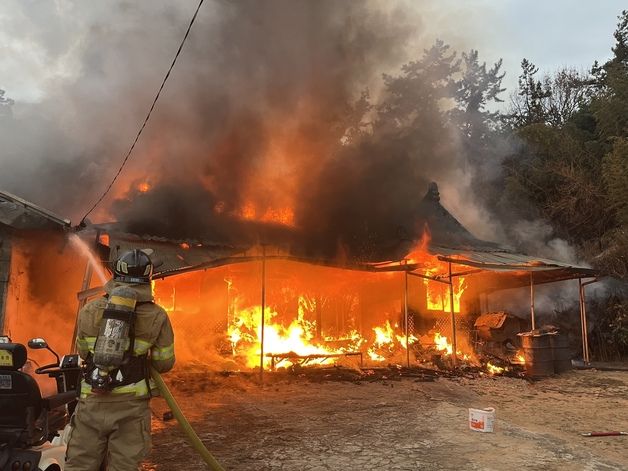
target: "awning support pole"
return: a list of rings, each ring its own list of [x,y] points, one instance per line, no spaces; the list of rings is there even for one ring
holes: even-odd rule
[[[408,302],[408,273],[407,270],[404,274],[404,318],[405,326],[406,348],[406,357],[407,367],[410,367],[410,357],[409,334],[409,325]]]
[[[582,353],[583,361],[586,365],[585,354],[585,330],[583,316],[583,296],[582,279],[578,278],[579,305],[579,309],[581,329],[581,339]]]
[[[586,301],[584,285],[592,283],[591,282],[583,283],[581,278],[578,279],[579,285],[580,311],[581,319],[582,338],[583,356],[583,361],[585,365],[590,364],[590,359],[588,341],[588,330],[586,314]],[[596,280],[592,281],[595,282]]]
[[[265,315],[266,293],[266,249],[265,245],[262,245],[262,259],[261,292],[261,327],[260,350],[260,382],[263,381],[264,367],[264,346],[265,324]]]
[[[530,304],[531,322],[532,330],[535,330],[536,326],[535,325],[535,302],[534,283],[533,274],[534,273],[530,272]]]
[[[454,300],[453,283],[452,270],[452,266],[451,262],[448,263],[449,277],[449,283],[450,305],[451,320],[452,338],[452,354],[453,366],[456,367],[457,365],[457,350],[456,327],[455,313]]]

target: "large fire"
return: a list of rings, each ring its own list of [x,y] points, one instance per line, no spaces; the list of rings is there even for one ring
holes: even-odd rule
[[[294,226],[295,222],[293,209],[289,207],[281,208],[267,208],[262,210],[255,205],[252,201],[246,203],[239,209],[238,216],[246,220],[278,224],[289,226]]]
[[[354,330],[341,337],[328,336],[324,338],[318,338],[316,322],[306,320],[305,314],[315,309],[315,302],[301,295],[299,299],[299,306],[296,318],[287,326],[273,321],[279,315],[271,308],[265,308],[264,343],[264,367],[270,366],[272,354],[292,354],[296,357],[318,355],[322,356],[312,362],[319,364],[329,364],[335,362],[338,355],[365,351],[370,359],[376,362],[386,361],[396,351],[406,348],[406,338],[401,333],[397,325],[395,330],[387,320],[383,326],[373,328],[371,338],[367,339]],[[255,306],[238,311],[229,327],[227,333],[234,357],[242,357],[248,367],[257,367],[260,363],[262,330],[261,325],[261,306]],[[410,345],[417,341],[416,336],[409,336],[408,341]]]
[[[434,335],[434,345],[435,349],[448,356],[451,356],[453,353],[453,345],[449,342],[448,337],[442,336],[440,332],[436,332]],[[463,360],[467,361],[472,359],[474,356],[468,353],[464,353],[461,349],[457,348],[456,351],[456,357]]]
[[[312,308],[314,302],[304,297],[300,297],[297,316],[287,327],[272,321],[279,315],[271,308],[266,306],[264,316],[265,320],[264,329],[264,350],[267,355],[264,358],[264,366],[268,366],[271,361],[270,354],[294,354],[298,356],[339,354],[357,349],[362,341],[360,337],[351,334],[345,339],[348,343],[346,347],[330,348],[324,345],[325,341],[338,339],[316,339],[316,323],[305,319],[304,315],[306,310]],[[248,367],[254,367],[260,364],[262,330],[261,323],[261,306],[254,306],[242,310],[238,310],[228,328],[227,334],[229,339],[234,357],[242,357]],[[323,364],[332,362],[330,358],[321,358],[318,363]]]
[[[449,275],[450,267],[448,263],[431,254],[429,250],[430,234],[427,228],[423,233],[422,238],[410,252],[402,264],[407,266],[412,265],[417,266],[413,271],[423,277],[423,281],[427,292],[426,301],[427,310],[447,312],[451,312],[451,299],[453,295],[454,313],[461,313],[461,300],[466,287],[466,277],[454,274],[450,280]],[[389,266],[400,263],[390,263]]]
[[[430,362],[433,353],[442,358],[452,357],[454,350],[445,332],[439,332],[435,324],[429,335],[418,335],[412,326],[406,337],[401,290],[396,294],[391,290],[401,279],[398,273],[367,274],[352,272],[338,273],[337,269],[309,266],[292,262],[268,262],[271,281],[280,273],[281,281],[273,284],[277,289],[270,291],[264,312],[263,353],[262,359],[262,308],[260,302],[250,302],[259,295],[257,280],[243,279],[240,275],[260,266],[252,262],[237,270],[227,267],[212,277],[212,282],[221,283],[226,296],[225,325],[211,335],[222,355],[232,359],[239,369],[257,369],[263,362],[264,368],[289,366],[307,356],[307,364],[328,365],[338,363],[355,367],[357,357],[361,357],[363,363],[372,366],[392,364],[404,365],[408,359],[413,364]],[[185,310],[206,311],[202,306],[187,303],[183,298],[183,286],[191,293],[198,293],[190,278],[178,289],[173,286],[168,289],[164,282],[156,281],[155,288],[156,300],[170,311],[177,332],[184,331],[186,335],[198,336],[207,325],[193,315],[183,314]],[[473,356],[466,344],[464,349],[458,344],[455,357],[469,362]],[[280,365],[275,364],[272,357],[281,358]],[[300,277],[313,276],[313,279],[302,281]],[[360,320],[367,309],[370,314]],[[383,288],[378,292],[377,287],[380,283]],[[350,294],[352,290],[363,295]],[[200,286],[207,282],[199,279]],[[413,288],[424,286],[422,282]],[[197,322],[193,327],[189,322]]]
[[[426,279],[424,281],[427,291],[427,305],[428,309],[437,311],[450,312],[451,310],[449,286],[442,283]],[[461,299],[465,289],[465,278],[460,276],[453,279],[453,288],[454,310],[455,313],[460,313],[461,309]]]

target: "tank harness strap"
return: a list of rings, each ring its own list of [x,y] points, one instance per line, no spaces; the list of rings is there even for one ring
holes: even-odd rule
[[[143,365],[144,369],[144,380],[146,383],[147,388],[149,397],[151,397],[152,393],[150,381],[150,371],[149,356],[148,352],[145,353]],[[132,346],[130,351],[133,352],[134,345],[135,339],[135,325],[133,322],[131,329],[132,336],[131,337],[131,342]],[[151,301],[147,301],[143,302],[136,302],[136,310],[139,305],[151,304],[155,304]]]

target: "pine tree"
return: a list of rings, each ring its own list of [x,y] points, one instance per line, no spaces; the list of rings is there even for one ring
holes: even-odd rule
[[[628,137],[628,11],[623,11],[614,34],[616,43],[613,49],[614,56],[597,71],[600,92],[592,104],[592,109],[597,120],[601,136],[609,142],[618,137]]]

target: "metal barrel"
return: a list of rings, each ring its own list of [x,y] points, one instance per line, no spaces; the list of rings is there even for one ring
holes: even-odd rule
[[[552,347],[554,358],[554,369],[556,374],[571,370],[573,367],[571,360],[571,352],[569,345],[568,338],[557,334],[557,335],[550,335],[550,343]]]
[[[534,335],[530,334],[520,334],[522,339],[522,344],[525,360],[525,371],[528,376],[533,377],[543,377],[553,375],[555,371],[554,366],[554,362],[553,351],[549,334]]]

